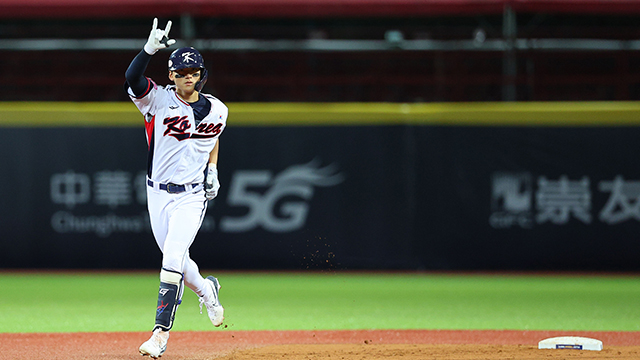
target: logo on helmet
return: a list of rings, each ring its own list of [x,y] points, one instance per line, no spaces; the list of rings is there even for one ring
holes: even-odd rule
[[[204,61],[201,54],[193,47],[187,47],[185,48],[181,48],[176,50],[170,55],[168,63],[170,71],[180,70],[179,69],[191,67],[204,68]]]
[[[187,63],[195,61],[193,57],[195,54],[191,52],[187,52],[182,54],[183,60],[183,62]]]

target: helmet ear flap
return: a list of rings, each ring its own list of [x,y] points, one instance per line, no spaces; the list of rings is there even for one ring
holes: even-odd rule
[[[208,72],[206,68],[202,68],[200,80],[196,83],[195,88],[200,93],[205,84],[208,79]]]

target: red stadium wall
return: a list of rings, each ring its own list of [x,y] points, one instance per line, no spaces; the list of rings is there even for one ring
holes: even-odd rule
[[[640,13],[640,1],[634,0],[188,0],[112,0],[107,2],[102,0],[6,0],[0,2],[0,18],[26,18],[51,17],[64,18],[111,17],[121,18],[147,16],[175,16],[187,12],[194,16],[233,17],[327,17],[382,16],[386,17],[482,14],[500,14],[508,4],[517,12],[599,13]]]

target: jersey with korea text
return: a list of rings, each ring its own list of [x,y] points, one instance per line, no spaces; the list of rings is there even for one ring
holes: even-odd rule
[[[208,94],[199,93],[211,102],[211,111],[197,126],[191,106],[176,93],[175,86],[171,85],[165,87],[157,85],[149,78],[149,88],[142,97],[135,97],[129,87],[128,91],[131,99],[145,118],[146,135],[149,148],[149,154],[147,175],[153,182],[180,184],[196,184],[203,183],[205,179],[205,170],[209,161],[209,154],[213,149],[220,135],[226,126],[228,111],[227,106],[216,98]]]

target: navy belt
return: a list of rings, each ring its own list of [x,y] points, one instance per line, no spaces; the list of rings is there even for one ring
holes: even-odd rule
[[[179,193],[189,190],[187,189],[192,189],[199,185],[200,184],[183,185],[179,185],[171,183],[165,184],[159,183],[161,184],[158,184],[159,189],[162,190],[166,191],[169,193]],[[149,187],[154,187],[154,182],[149,179],[147,179],[147,183]]]

